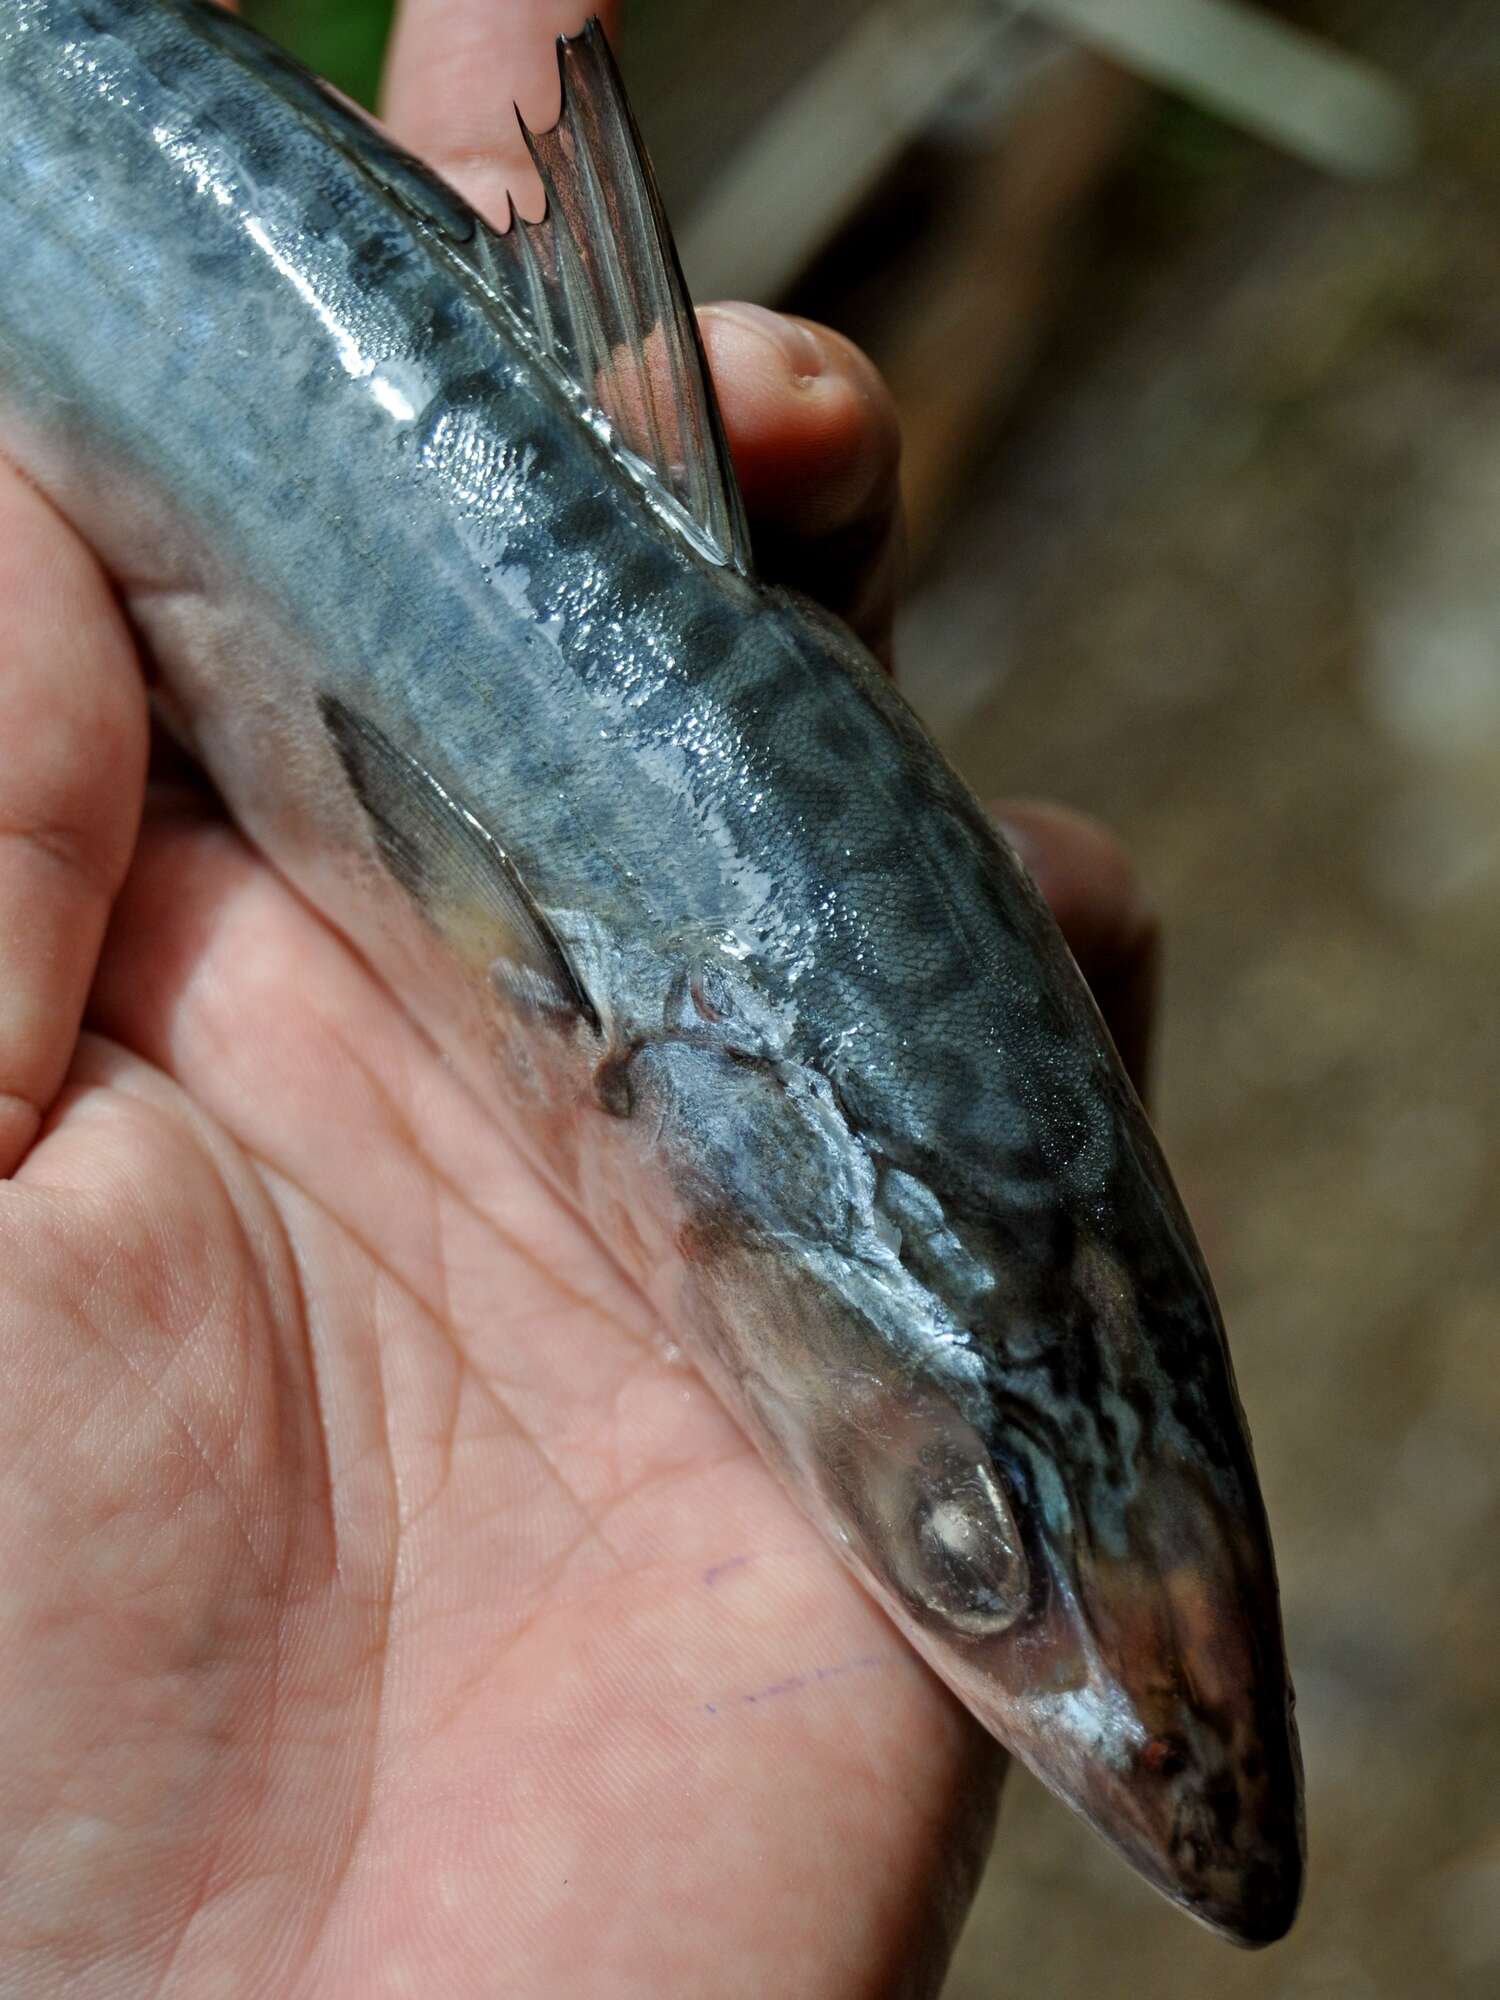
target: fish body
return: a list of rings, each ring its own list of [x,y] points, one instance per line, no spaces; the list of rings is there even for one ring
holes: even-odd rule
[[[546,227],[495,236],[449,191],[237,22],[194,0],[10,0],[0,27],[0,444],[79,526],[114,574],[160,674],[162,707],[204,761],[245,833],[366,953],[627,1267],[795,1494],[959,1698],[1167,1894],[1231,1937],[1265,1942],[1291,1922],[1301,1874],[1300,1778],[1268,1532],[1212,1290],[1158,1148],[1072,961],[1023,871],[877,667],[840,625],[757,578],[664,222],[598,30],[563,45],[564,117],[535,143],[551,203]]]

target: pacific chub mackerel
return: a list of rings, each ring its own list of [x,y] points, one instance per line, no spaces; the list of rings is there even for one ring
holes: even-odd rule
[[[1263,1943],[1291,1922],[1301,1876],[1300,1775],[1267,1527],[1212,1289],[1158,1148],[1067,950],[1013,855],[864,650],[835,620],[761,579],[661,202],[598,26],[561,43],[562,117],[532,141],[549,213],[501,231],[239,21],[195,0],[10,0],[0,21],[0,441],[106,562],[149,652],[164,715],[203,761],[244,833],[362,952],[630,1273],[804,1507],[959,1699],[1170,1897],[1230,1937]]]

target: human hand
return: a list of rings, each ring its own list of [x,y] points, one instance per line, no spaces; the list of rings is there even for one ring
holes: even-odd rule
[[[839,1995],[934,1991],[985,1845],[1002,1760],[808,1527],[704,1388],[663,1353],[649,1309],[489,1122],[361,963],[246,847],[193,784],[146,789],[145,683],[115,599],[88,552],[27,485],[0,480],[0,931],[7,953],[0,1045],[0,1345],[9,1393],[0,1421],[6,1766],[0,1793],[0,1990],[17,1994],[346,1995]],[[895,532],[894,420],[866,365],[832,335],[810,332],[820,366],[779,362],[775,324],[728,313],[705,324],[731,436],[761,537],[803,581],[837,573],[842,602],[880,641]],[[402,136],[493,199],[485,135],[514,90],[545,122],[553,6],[498,10],[487,0],[407,0],[390,106]],[[1035,809],[1016,823],[1086,965],[1134,990],[1150,950],[1124,863],[1090,829]],[[545,55],[517,90],[520,46]]]

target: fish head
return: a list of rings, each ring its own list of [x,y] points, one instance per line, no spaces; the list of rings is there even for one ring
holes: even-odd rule
[[[857,1303],[859,1273],[835,1283],[742,1268],[734,1290],[738,1324],[769,1313],[777,1320],[736,1382],[752,1426],[801,1498],[927,1660],[989,1730],[1162,1892],[1212,1929],[1243,1944],[1270,1943],[1289,1928],[1299,1900],[1303,1860],[1300,1764],[1269,1543],[1256,1491],[1180,1439],[1133,1442],[1129,1467],[1095,1476],[1086,1422],[1059,1425],[1011,1382],[886,1349]],[[825,1365],[788,1367],[774,1334],[790,1322]]]
[[[1148,1153],[1136,1186],[1123,1179],[1104,1223],[1074,1211],[978,1205],[880,1161],[824,1082],[797,1064],[675,1042],[635,1067],[656,1131],[679,1162],[689,1317],[710,1374],[800,1500],[932,1666],[983,1724],[1171,1899],[1224,1936],[1252,1945],[1280,1937],[1295,1915],[1302,1873],[1300,1772],[1269,1537],[1212,1291]]]

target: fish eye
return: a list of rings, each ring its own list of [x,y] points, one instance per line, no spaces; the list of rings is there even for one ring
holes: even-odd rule
[[[821,1378],[817,1395],[751,1374],[740,1379],[746,1406],[765,1448],[870,1580],[926,1629],[973,1641],[996,1636],[1015,1624],[1030,1607],[1030,1573],[1018,1526],[987,1447],[953,1401],[930,1383],[861,1372]]]
[[[882,1411],[882,1422],[845,1432],[834,1458],[835,1476],[858,1528],[862,1551],[882,1579],[920,1623],[973,1638],[989,1637],[1012,1626],[1026,1609],[1030,1579],[1018,1528],[989,1454],[976,1431],[944,1397],[922,1392]]]
[[[907,1528],[916,1560],[911,1578],[925,1607],[959,1630],[979,1635],[1009,1627],[1023,1607],[1018,1599],[1024,1586],[1023,1565],[1005,1506],[992,1474],[976,1466],[965,1480],[933,1493],[924,1493],[914,1503]]]

